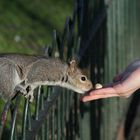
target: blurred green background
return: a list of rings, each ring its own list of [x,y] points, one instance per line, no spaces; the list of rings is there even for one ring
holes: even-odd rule
[[[46,44],[50,44],[51,40],[52,32],[55,28],[60,35],[61,35],[65,22],[67,16],[71,16],[73,9],[73,0],[60,0],[62,1],[56,0],[33,0],[35,1],[27,0],[1,0],[0,3],[0,53],[5,52],[15,52],[32,54],[41,53],[42,49]]]

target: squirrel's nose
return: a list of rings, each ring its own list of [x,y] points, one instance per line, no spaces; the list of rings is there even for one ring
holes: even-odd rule
[[[89,89],[92,89],[93,87],[92,83],[89,83],[88,86]]]

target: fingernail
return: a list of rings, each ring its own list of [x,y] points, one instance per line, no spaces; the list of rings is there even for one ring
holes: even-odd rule
[[[86,98],[85,100],[84,98],[80,101],[85,102],[86,102]]]
[[[83,98],[85,97],[81,96],[83,97],[80,97],[80,101],[82,101],[82,103],[84,99]]]
[[[87,101],[86,99],[84,99],[80,101],[84,102],[88,102]]]

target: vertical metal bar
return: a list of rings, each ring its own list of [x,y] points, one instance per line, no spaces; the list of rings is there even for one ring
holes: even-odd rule
[[[14,139],[13,137],[14,140],[18,140],[18,137],[17,126],[15,126]]]
[[[68,16],[65,23],[65,25],[62,37],[60,48],[59,47],[60,58],[61,60],[64,56],[64,46],[67,34],[68,30],[69,30],[69,26],[70,18]]]
[[[48,117],[46,121],[46,140],[49,140],[50,138],[50,124],[51,118],[49,113],[48,116]],[[47,96],[48,100],[49,100],[51,93],[51,88],[49,87],[47,87]]]
[[[64,122],[65,124],[64,115],[64,95],[62,90],[61,97],[61,102],[60,109],[61,119],[60,117],[61,123],[61,134],[62,136],[61,135],[62,138],[60,139],[64,140]]]
[[[26,99],[25,98],[24,107],[23,117],[22,124],[22,135],[21,139],[24,140],[26,140],[26,135],[27,123],[28,111],[29,105],[29,101]]]
[[[55,130],[54,129],[55,125],[54,122],[55,124],[54,118],[55,120],[54,110],[54,106],[52,106],[51,113],[51,139],[54,140]]]
[[[4,106],[4,108],[1,115],[0,126],[0,140],[2,138],[3,130],[6,120],[8,111],[9,111],[10,106],[11,102],[11,100],[8,100]]]
[[[57,140],[61,140],[61,126],[60,123],[61,125],[60,120],[60,113],[61,115],[60,110],[60,96],[57,102],[57,108],[58,106],[57,111]]]
[[[49,113],[48,116],[45,122],[45,140],[49,140]]]
[[[18,108],[19,107],[20,97],[21,96],[17,96],[16,99],[15,105],[13,113],[12,118],[10,129],[11,130],[10,133],[10,140],[14,140],[14,134],[16,121]]]
[[[40,96],[41,100],[41,110],[44,110],[44,90],[42,90],[42,86],[40,90],[41,90],[41,98]],[[45,131],[46,133],[45,128],[45,124],[42,124],[41,133],[41,140],[45,140]]]
[[[35,111],[35,120],[38,120],[38,116],[40,104],[40,94],[41,86],[39,86],[38,89],[36,102]]]
[[[37,94],[35,108],[35,120],[38,120],[39,113],[40,103],[40,94],[41,86],[39,86],[37,90]],[[39,135],[36,134],[35,139],[38,140]]]

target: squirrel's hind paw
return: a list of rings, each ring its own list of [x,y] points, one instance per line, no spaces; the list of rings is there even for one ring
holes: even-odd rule
[[[34,98],[33,92],[29,92],[29,94],[28,92],[26,96],[25,94],[25,98],[26,98],[31,102],[33,102]]]

